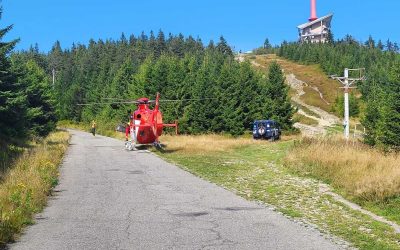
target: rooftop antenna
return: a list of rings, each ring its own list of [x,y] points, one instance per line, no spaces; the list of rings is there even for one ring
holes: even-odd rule
[[[349,130],[350,126],[349,121],[349,90],[357,87],[352,87],[351,85],[357,82],[366,80],[365,73],[365,68],[351,69],[345,68],[344,72],[344,76],[342,77],[335,76],[335,75],[331,76],[332,79],[336,79],[344,85],[342,88],[344,89],[344,120],[343,124],[344,128],[344,135],[347,141],[349,138]],[[352,78],[349,77],[349,72],[358,72],[358,77]]]
[[[316,0],[311,0],[311,17],[309,19],[310,23],[311,22],[318,19],[317,17],[316,4]]]

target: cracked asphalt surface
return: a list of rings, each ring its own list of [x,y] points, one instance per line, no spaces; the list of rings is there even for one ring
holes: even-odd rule
[[[36,217],[36,224],[29,227],[16,243],[9,245],[10,249],[336,249],[341,248],[324,237],[316,230],[302,226],[263,206],[246,200],[222,188],[194,176],[146,151],[125,151],[122,141],[101,136],[94,137],[88,133],[71,130],[72,137],[70,146],[61,168],[60,183],[55,189],[47,208]]]

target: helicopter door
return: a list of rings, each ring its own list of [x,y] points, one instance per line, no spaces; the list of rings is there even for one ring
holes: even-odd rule
[[[136,125],[132,128],[131,129],[132,131],[131,132],[132,138],[135,143],[137,142],[137,136],[139,129],[139,125],[140,127],[141,120],[134,120],[134,125]]]

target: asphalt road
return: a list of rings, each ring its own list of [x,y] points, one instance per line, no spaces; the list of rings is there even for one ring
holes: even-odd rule
[[[146,151],[125,152],[122,141],[71,130],[72,136],[71,144],[61,169],[60,183],[55,190],[55,195],[50,200],[47,208],[37,216],[35,225],[28,227],[18,242],[8,246],[12,249],[231,249],[338,249],[339,247],[312,229],[304,227],[263,206],[245,200],[222,188],[194,176],[166,162]]]

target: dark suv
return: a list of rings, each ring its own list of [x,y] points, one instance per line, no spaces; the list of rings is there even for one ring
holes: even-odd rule
[[[256,139],[268,139],[273,140],[271,141],[277,140],[280,138],[281,132],[280,127],[278,123],[272,120],[255,120],[253,126],[253,138]]]

